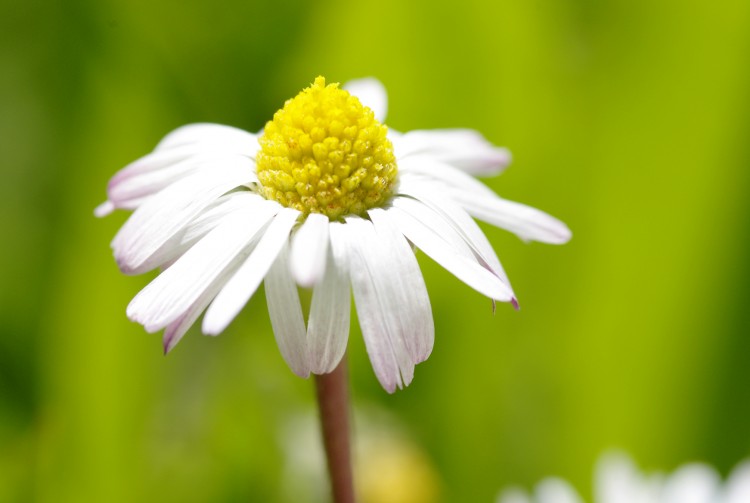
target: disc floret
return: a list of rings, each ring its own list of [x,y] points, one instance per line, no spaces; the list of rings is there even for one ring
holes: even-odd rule
[[[263,134],[259,139],[261,148],[257,156],[257,171],[263,196],[305,213],[321,213],[333,220],[350,214],[362,215],[370,208],[383,205],[391,195],[397,175],[397,167],[392,145],[386,136],[388,128],[377,121],[372,111],[336,83],[326,85],[324,77],[317,77],[312,85],[287,102],[266,125]]]

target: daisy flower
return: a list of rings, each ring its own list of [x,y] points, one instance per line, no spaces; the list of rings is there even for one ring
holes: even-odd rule
[[[415,365],[427,359],[433,347],[434,328],[428,293],[413,250],[417,247],[459,279],[494,301],[516,303],[516,297],[493,249],[472,217],[511,231],[523,239],[559,244],[571,238],[567,226],[539,210],[500,198],[471,175],[493,175],[502,171],[511,159],[507,150],[490,145],[477,131],[456,129],[397,133],[382,124],[388,104],[384,88],[374,79],[352,81],[343,89],[320,78],[285,104],[258,134],[219,124],[189,124],[168,134],[151,153],[120,170],[108,183],[108,200],[95,211],[100,217],[116,209],[135,210],[111,242],[117,264],[125,274],[139,274],[158,268],[163,272],[131,300],[126,315],[152,332],[164,329],[163,346],[168,353],[205,310],[201,328],[206,335],[218,335],[229,325],[263,282],[272,326],[282,356],[297,376],[330,373],[341,360],[347,344],[352,290],[367,351],[379,381],[389,393],[412,382]],[[309,316],[305,321],[297,287],[313,288]]]
[[[746,461],[737,466],[724,484],[712,466],[696,463],[684,465],[670,475],[641,473],[629,458],[622,454],[608,454],[599,462],[594,485],[594,503],[750,503],[750,461]],[[497,499],[497,503],[580,503],[584,501],[567,481],[556,478],[549,478],[539,483],[531,497],[519,489],[507,489]]]

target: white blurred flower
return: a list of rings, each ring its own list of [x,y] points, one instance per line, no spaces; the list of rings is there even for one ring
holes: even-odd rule
[[[497,175],[509,163],[510,155],[471,130],[443,130],[396,133],[382,125],[388,100],[381,84],[372,78],[349,83],[348,89],[358,98],[319,77],[314,84],[286,103],[259,135],[216,124],[190,124],[168,134],[151,153],[119,171],[108,184],[108,200],[95,211],[100,217],[117,208],[135,210],[111,243],[121,271],[137,275],[160,267],[163,272],[132,300],[126,314],[152,332],[164,329],[164,351],[170,351],[204,311],[203,333],[217,336],[231,323],[264,280],[272,326],[283,358],[298,376],[332,372],[345,352],[349,332],[351,287],[367,349],[375,374],[389,393],[412,382],[415,365],[428,357],[433,347],[434,327],[427,290],[411,246],[419,248],[462,281],[493,300],[516,304],[516,297],[493,249],[471,216],[511,231],[523,239],[556,244],[567,242],[571,235],[565,224],[534,208],[500,198],[471,175]],[[305,323],[296,285],[313,289],[309,318]]]
[[[715,469],[707,465],[698,463],[684,465],[669,475],[654,473],[649,474],[640,472],[630,459],[622,454],[609,454],[599,462],[594,484],[594,503],[750,503],[750,461],[746,461],[736,467],[723,484]],[[516,488],[504,490],[497,498],[497,503],[582,503],[583,499],[578,494],[566,481],[556,478],[549,478],[539,483],[531,496]]]

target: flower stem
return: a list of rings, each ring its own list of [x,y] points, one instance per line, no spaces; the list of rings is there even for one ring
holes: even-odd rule
[[[351,457],[349,418],[349,406],[346,355],[335,369],[332,373],[315,376],[324,445],[327,458],[333,498],[334,503],[355,503]]]

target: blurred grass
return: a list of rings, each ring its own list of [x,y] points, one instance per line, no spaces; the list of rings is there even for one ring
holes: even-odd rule
[[[377,403],[400,416],[437,467],[444,501],[488,501],[507,483],[528,484],[553,473],[588,488],[591,466],[601,451],[614,445],[628,450],[643,467],[668,469],[690,459],[704,459],[726,471],[750,451],[750,383],[748,327],[748,176],[750,4],[740,1],[513,1],[442,4],[431,2],[271,2],[177,3],[50,1],[40,4],[0,3],[0,176],[0,209],[6,237],[0,262],[0,501],[280,501],[284,454],[276,441],[278,423],[312,404],[310,384],[291,375],[277,353],[261,294],[220,339],[190,334],[168,358],[161,357],[159,339],[126,320],[123,308],[148,279],[120,276],[107,246],[125,215],[98,221],[90,215],[113,171],[150,150],[166,132],[186,122],[211,121],[257,130],[286,99],[321,74],[334,81],[374,74],[390,89],[389,126],[398,129],[469,126],[513,150],[515,163],[503,177],[486,181],[501,195],[545,209],[570,224],[575,239],[563,248],[524,244],[500,230],[484,227],[513,279],[523,309],[517,313],[502,305],[492,317],[489,302],[421,256],[438,329],[435,351],[407,390],[387,396],[376,383],[356,328],[352,331],[351,359],[354,399]]]

